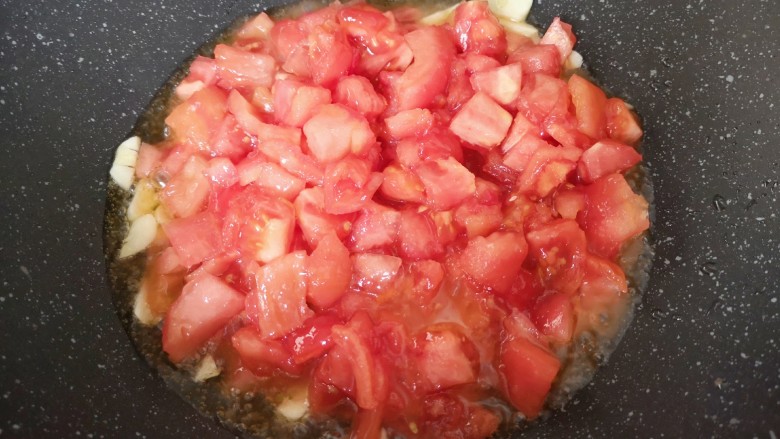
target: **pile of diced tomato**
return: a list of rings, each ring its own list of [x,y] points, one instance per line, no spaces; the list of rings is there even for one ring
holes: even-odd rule
[[[383,427],[410,437],[486,437],[500,425],[500,414],[480,402],[498,395],[529,419],[538,416],[563,363],[556,353],[571,344],[579,315],[627,294],[626,277],[616,261],[624,244],[648,228],[647,202],[633,191],[622,175],[642,159],[635,147],[643,133],[630,107],[581,76],[563,70],[576,40],[569,25],[556,18],[539,42],[505,30],[483,1],[461,2],[448,25],[419,25],[420,11],[407,7],[384,13],[366,4],[334,5],[291,19],[275,22],[263,13],[241,26],[231,43],[216,45],[213,58],[197,57],[176,92],[179,100],[165,120],[170,136],[159,145],[142,144],[136,178],[158,181],[160,201],[168,217],[151,251],[144,281],[149,309],[163,318],[163,349],[173,363],[196,363],[206,352],[217,358],[225,385],[244,389],[285,387],[279,383],[306,383],[311,416],[334,416],[352,423],[354,437],[375,438]]]

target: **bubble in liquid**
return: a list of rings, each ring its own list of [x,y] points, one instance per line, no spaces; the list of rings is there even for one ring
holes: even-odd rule
[[[724,197],[718,194],[716,194],[713,198],[712,202],[713,206],[717,212],[720,212],[726,209],[726,201]]]

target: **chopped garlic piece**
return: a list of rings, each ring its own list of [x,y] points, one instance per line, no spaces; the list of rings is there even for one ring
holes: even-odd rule
[[[163,204],[159,204],[154,211],[154,216],[158,223],[158,224],[163,225],[171,221],[172,220],[172,216],[168,210]]]
[[[529,14],[533,1],[534,0],[488,0],[490,10],[497,16],[506,18],[513,21],[524,22]]]
[[[157,228],[158,224],[153,214],[147,214],[140,217],[131,223],[127,236],[120,251],[119,258],[125,258],[133,255],[147,248],[153,241],[157,233]]]
[[[135,298],[134,305],[134,314],[138,321],[147,326],[154,326],[161,320],[161,316],[155,315],[151,310],[148,304],[146,287],[142,286]]]
[[[580,68],[582,66],[583,60],[582,56],[576,51],[572,51],[568,58],[566,59],[565,64],[565,70],[571,70]]]
[[[287,395],[283,401],[277,405],[276,409],[281,415],[290,420],[297,420],[302,418],[308,411],[308,395],[306,387],[303,387],[298,389],[294,389],[291,394]]]
[[[193,379],[198,382],[201,382],[217,376],[221,373],[221,368],[217,366],[217,365],[214,359],[211,355],[206,355],[201,361]]]
[[[154,212],[159,202],[153,183],[147,179],[144,179],[135,184],[134,195],[127,209],[127,216],[128,220],[132,221],[146,214]]]
[[[141,142],[140,137],[135,136],[127,139],[119,145],[116,151],[114,160],[110,172],[110,176],[118,185],[128,191],[132,185],[135,172],[135,167]]]
[[[426,25],[441,25],[449,21],[450,17],[452,13],[457,7],[460,3],[459,3],[447,8],[430,14],[424,17],[419,22]]]
[[[530,38],[535,42],[538,42],[540,39],[539,31],[536,27],[530,24],[523,22],[517,22],[503,18],[499,18],[500,23],[507,31],[524,36]]]

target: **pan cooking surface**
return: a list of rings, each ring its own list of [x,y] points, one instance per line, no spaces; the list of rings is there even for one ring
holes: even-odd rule
[[[775,76],[780,67],[780,2],[661,2],[573,1],[544,1],[532,11],[537,22],[547,24],[556,13],[574,24],[583,54],[594,77],[633,104],[645,119],[645,155],[653,172],[656,212],[655,227],[656,257],[648,291],[631,328],[610,361],[564,411],[527,432],[530,437],[639,435],[769,437],[780,434],[780,303],[778,255],[780,172],[780,97]],[[121,436],[180,437],[186,434],[230,438],[232,434],[201,416],[165,387],[134,351],[115,314],[106,278],[101,235],[106,176],[113,152],[159,85],[195,48],[237,16],[253,11],[256,3],[241,1],[204,2],[142,1],[130,3],[39,1],[0,4],[0,137],[4,152],[0,167],[2,287],[0,297],[0,437]]]

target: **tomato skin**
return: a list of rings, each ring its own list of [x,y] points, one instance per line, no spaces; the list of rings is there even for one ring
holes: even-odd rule
[[[244,296],[218,278],[206,273],[186,284],[180,296],[173,304],[165,317],[162,334],[163,349],[173,363],[177,363],[194,354],[204,343],[221,329],[235,316],[244,309]]]
[[[512,122],[512,116],[485,93],[478,92],[462,106],[460,110],[453,118],[450,124],[450,130],[467,143],[476,146],[489,149],[498,145],[504,140]]]
[[[641,161],[642,157],[633,147],[609,140],[603,140],[596,143],[583,153],[578,164],[578,174],[581,180],[586,183],[590,183],[604,176],[615,173],[621,173],[629,169]]]
[[[283,336],[302,325],[305,320],[314,314],[306,303],[307,284],[306,273],[306,254],[302,251],[287,254],[262,266],[253,268],[251,274],[254,278],[255,286],[246,297],[246,313],[259,330],[262,337],[267,338],[273,338]]]
[[[560,62],[563,63],[569,57],[576,42],[576,39],[572,31],[572,26],[560,20],[560,17],[555,17],[543,36],[539,44],[548,45],[552,45],[556,47],[560,55]]]
[[[619,98],[608,98],[605,106],[606,120],[606,127],[609,137],[622,143],[629,145],[636,145],[642,137],[643,132],[637,117],[623,100]]]
[[[326,234],[319,242],[307,260],[308,281],[307,301],[315,309],[320,310],[330,307],[346,293],[351,281],[352,271],[352,265],[349,251],[334,233]]]
[[[460,256],[460,266],[473,282],[479,286],[500,292],[507,291],[520,271],[528,250],[526,242],[522,234],[511,232],[495,232],[485,237],[478,236],[470,240]]]
[[[546,287],[570,295],[576,292],[580,286],[584,275],[583,266],[587,250],[586,235],[576,222],[572,220],[561,219],[546,224],[526,234],[529,248],[529,254],[535,263],[540,276]]]
[[[579,131],[594,139],[600,139],[606,136],[606,117],[605,108],[607,99],[605,93],[598,87],[580,76],[575,74],[571,76],[568,82],[568,87],[575,110]]]
[[[618,174],[613,174],[601,178],[584,188],[587,199],[587,208],[579,214],[577,219],[585,232],[588,240],[588,248],[595,254],[610,260],[615,258],[624,242],[639,235],[649,227],[648,208],[647,202],[642,196],[635,194],[622,175]]]

